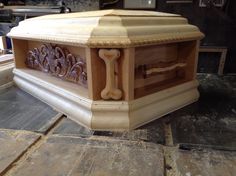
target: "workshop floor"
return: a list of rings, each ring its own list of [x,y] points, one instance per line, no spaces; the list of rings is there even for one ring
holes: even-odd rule
[[[92,131],[84,128],[56,112],[48,106],[26,93],[15,87],[12,87],[0,93],[0,175],[25,176],[110,176],[122,175],[137,176],[221,176],[236,176],[236,76],[219,76],[208,74],[200,74],[199,77],[201,98],[197,102],[133,131],[117,132],[104,132]]]

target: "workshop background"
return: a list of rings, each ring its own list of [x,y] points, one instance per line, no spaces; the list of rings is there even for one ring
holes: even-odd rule
[[[227,48],[227,53],[224,70],[224,73],[235,73],[236,71],[236,26],[236,1],[232,0],[218,1],[223,2],[223,6],[213,6],[214,0],[203,0],[207,6],[201,8],[200,5],[199,0],[184,0],[180,1],[172,0],[157,0],[156,4],[154,9],[147,9],[150,10],[154,10],[163,12],[174,13],[179,14],[188,19],[190,24],[197,25],[204,34],[205,34],[205,38],[201,42],[201,46],[222,47]],[[124,0],[64,0],[65,5],[70,8],[73,12],[82,11],[86,11],[102,9],[124,9]],[[200,53],[199,62],[198,72],[213,73],[217,73],[220,60],[220,53],[215,52],[207,53]],[[51,0],[34,0],[16,1],[12,0],[8,1],[0,1],[7,5],[15,5],[38,6],[57,6],[62,4],[62,1],[58,0],[55,1]],[[4,33],[10,30],[11,25],[0,22],[0,26],[4,26]],[[8,21],[15,22],[13,17],[9,15]]]

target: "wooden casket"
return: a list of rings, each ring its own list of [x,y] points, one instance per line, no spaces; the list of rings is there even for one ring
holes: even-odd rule
[[[12,38],[15,59],[14,80],[16,85],[64,114],[69,118],[86,127],[96,130],[118,130],[133,129],[198,100],[199,94],[197,88],[196,72],[199,44],[199,40],[204,36],[196,26],[189,25],[186,19],[178,15],[165,13],[146,11],[116,10],[102,10],[96,11],[44,16],[33,18],[20,22],[19,26],[13,28],[8,35]]]

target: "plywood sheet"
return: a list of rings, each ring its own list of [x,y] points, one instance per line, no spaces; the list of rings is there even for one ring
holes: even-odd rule
[[[12,87],[0,93],[0,128],[9,129],[26,130],[44,133],[50,128],[52,124],[56,122],[61,116],[60,114],[47,105],[16,87]]]
[[[24,131],[4,130],[0,129],[0,175],[4,173],[11,164],[19,157],[35,142],[39,139],[40,135],[38,134]]]
[[[38,150],[34,152],[30,158],[15,171],[14,176],[30,175],[34,172],[34,176],[51,175],[49,176],[68,175],[72,176],[79,175],[83,175],[96,176],[100,175],[104,176],[111,175],[116,176],[120,175],[149,176],[153,175],[158,176],[164,176],[164,163],[162,149],[160,145],[141,142],[131,142],[116,140],[115,141],[102,139],[95,140],[97,139],[90,140],[73,137],[50,137],[45,144],[42,145]]]

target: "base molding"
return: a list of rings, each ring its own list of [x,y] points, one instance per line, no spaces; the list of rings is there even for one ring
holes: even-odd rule
[[[198,100],[199,96],[198,89],[197,91],[198,84],[197,80],[190,81],[183,84],[160,91],[129,102],[125,101],[105,101],[101,100],[97,101],[93,101],[80,95],[71,94],[71,93],[55,85],[53,85],[27,73],[19,69],[14,69],[14,81],[17,86],[41,100],[67,116],[69,118],[86,127],[95,130],[128,130],[136,128],[146,123],[147,123],[194,102]]]

